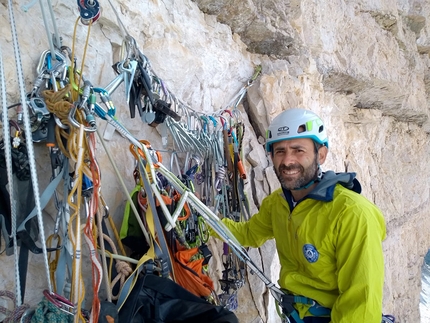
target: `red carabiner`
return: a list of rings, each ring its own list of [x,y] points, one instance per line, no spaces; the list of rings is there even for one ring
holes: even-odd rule
[[[56,292],[49,292],[48,290],[44,290],[43,293],[46,299],[49,301],[59,309],[67,314],[74,316],[76,314],[77,310],[75,305],[70,301],[64,297],[55,293]]]

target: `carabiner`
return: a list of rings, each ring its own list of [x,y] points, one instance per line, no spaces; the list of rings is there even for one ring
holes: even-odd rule
[[[43,293],[46,299],[54,305],[59,309],[69,315],[70,315],[74,316],[77,312],[76,306],[70,301],[64,297],[55,293],[56,292],[49,292],[48,290],[44,290]]]
[[[73,126],[77,128],[80,128],[80,124],[74,117],[77,111],[77,104],[79,104],[75,102],[72,106],[72,108],[69,113],[68,118],[69,121],[72,125]],[[87,132],[95,132],[97,129],[95,125],[91,127],[88,127],[84,126],[84,131]]]
[[[247,83],[248,88],[250,86],[251,86],[258,77],[262,71],[262,67],[261,65],[257,65],[254,70],[254,74],[253,75]]]
[[[106,111],[97,103],[95,103],[95,108],[94,110],[97,115],[104,120],[106,120],[106,114],[110,116],[110,117],[114,117],[116,112],[116,109],[111,99],[110,98],[109,93],[106,89],[100,88],[93,88],[93,92],[99,94],[102,101],[108,110]]]
[[[36,67],[36,71],[38,75],[47,70],[51,68],[52,61],[51,63],[52,58],[52,54],[50,50],[47,50],[43,51],[39,59],[39,61]],[[66,58],[60,51],[56,50],[55,55],[56,59],[60,62],[64,63],[66,62]]]
[[[152,162],[152,165],[153,163],[155,167],[157,167],[156,163],[162,163],[162,157],[160,152],[153,149],[150,144],[149,141],[145,140],[139,140],[140,143],[144,145],[147,149],[148,153],[152,160],[147,162]],[[130,148],[129,146],[130,151],[136,159],[143,158],[141,159],[147,160],[147,157],[145,153],[140,147],[136,147],[136,145],[132,144],[130,144]]]
[[[207,225],[202,216],[198,216],[197,219],[198,229],[200,237],[203,243],[207,243],[209,239],[210,236],[209,231],[207,227]]]
[[[127,104],[129,103],[130,99],[130,94],[131,88],[133,83],[136,70],[138,64],[135,60],[131,60],[127,59],[117,64],[117,68],[119,73],[123,75],[123,80],[125,85],[126,95],[126,100]],[[125,65],[126,61],[128,63]]]

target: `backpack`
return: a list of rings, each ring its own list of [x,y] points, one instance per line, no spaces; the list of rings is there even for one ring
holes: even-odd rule
[[[197,323],[205,322],[208,323],[238,323],[237,316],[224,307],[213,305],[191,293],[168,278],[164,278],[153,274],[142,274],[138,279],[126,301],[119,312],[119,322],[140,323],[174,323],[178,322]]]

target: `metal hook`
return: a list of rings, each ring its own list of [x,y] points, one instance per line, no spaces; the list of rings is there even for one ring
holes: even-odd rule
[[[137,66],[137,61],[133,60],[128,61],[127,65],[131,67],[125,67],[124,63],[128,60],[120,61],[116,66],[119,74],[104,88],[109,95],[113,93],[117,89],[119,85],[123,82],[125,83],[125,87],[126,97],[127,103],[129,103],[130,97],[130,93],[134,78]]]
[[[187,122],[187,129],[190,129],[191,119],[190,115],[189,114],[188,110],[185,105],[183,105],[179,99],[176,96],[172,95],[173,98],[175,102],[177,107],[181,109],[184,113],[185,118],[186,116]]]
[[[77,310],[74,304],[64,297],[53,292],[49,292],[48,290],[44,290],[43,293],[46,299],[54,305],[59,309],[69,315],[74,315],[76,314]]]
[[[39,59],[38,63],[36,67],[36,71],[38,75],[45,71],[45,70],[50,68],[52,63],[52,54],[50,50],[46,50],[44,51],[43,51]],[[59,50],[55,50],[55,54],[56,58],[59,62],[65,63],[66,62],[66,58]]]
[[[107,109],[107,111],[102,108],[96,101],[95,106],[94,112],[101,118],[105,120],[106,120],[106,114],[107,114],[112,117],[114,117],[116,112],[116,108],[110,98],[108,91],[102,88],[93,88],[93,92],[95,93],[99,93],[101,99]]]
[[[173,174],[173,166],[174,162],[176,167],[177,173],[176,175],[179,176],[181,175],[181,170],[178,159],[178,154],[175,150],[173,153],[172,151],[170,162],[170,170]]]
[[[72,104],[72,108],[69,113],[68,118],[69,122],[75,127],[79,129],[81,124],[77,121],[74,117],[77,111],[77,103]],[[91,127],[84,127],[84,131],[87,132],[95,132],[97,129],[95,125]]]

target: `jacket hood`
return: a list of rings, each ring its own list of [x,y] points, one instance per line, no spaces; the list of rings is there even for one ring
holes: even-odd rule
[[[336,184],[339,184],[359,194],[361,193],[361,185],[355,177],[356,173],[352,172],[348,173],[336,173],[332,171],[323,172],[323,175],[321,179],[312,191],[307,195],[303,198],[305,199],[309,198],[322,201],[330,201],[333,199],[333,195]],[[290,191],[283,189],[284,194],[291,207],[292,196]]]
[[[307,196],[314,199],[323,200],[332,200],[334,188],[336,184],[340,184],[345,187],[357,193],[361,194],[361,186],[359,182],[355,177],[356,173],[352,172],[348,173],[336,173],[332,171],[328,171],[323,174],[321,181],[317,185]]]

